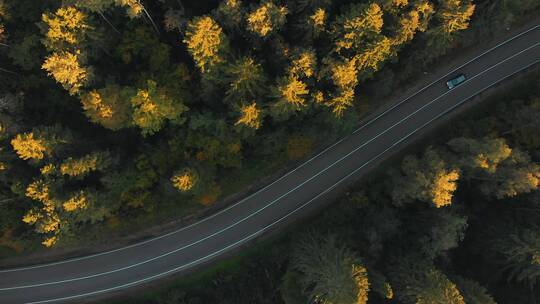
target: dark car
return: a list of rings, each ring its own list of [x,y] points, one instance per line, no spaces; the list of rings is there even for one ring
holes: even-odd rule
[[[462,83],[466,80],[466,76],[464,74],[460,74],[455,77],[451,79],[446,82],[448,89],[452,89]]]

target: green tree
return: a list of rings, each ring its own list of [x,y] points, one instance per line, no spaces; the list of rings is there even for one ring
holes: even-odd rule
[[[403,159],[401,169],[401,173],[395,176],[393,180],[392,197],[395,203],[401,204],[411,200],[418,200],[429,203],[438,208],[451,204],[454,191],[456,190],[458,181],[460,174],[459,170],[446,163],[439,153],[433,149],[429,148],[422,157],[408,156]]]
[[[456,158],[454,162],[464,169],[469,169],[480,168],[491,173],[495,172],[500,163],[511,156],[512,150],[506,143],[504,139],[500,138],[491,139],[489,138],[479,139],[481,140],[461,137],[450,140],[447,144],[454,153],[456,153]]]
[[[401,257],[391,266],[390,277],[394,287],[396,298],[404,303],[427,304],[465,304],[464,298],[460,293],[455,283],[449,280],[446,275],[429,263],[416,256]]]
[[[297,245],[293,253],[291,260],[291,267],[301,273],[300,281],[304,291],[308,294],[310,299],[319,303],[336,304],[354,304],[367,303],[368,299],[369,285],[367,269],[363,265],[360,259],[349,249],[344,244],[339,244],[334,236],[319,237],[312,234],[308,234]]]
[[[433,259],[445,253],[451,249],[457,248],[460,242],[464,239],[466,230],[468,226],[467,217],[466,217],[455,212],[450,209],[445,209],[441,210],[430,210],[424,214],[420,214],[417,219],[421,224],[416,224],[418,230],[420,230],[418,239],[420,246],[419,251],[423,253],[426,257]]]
[[[514,141],[532,151],[540,147],[540,134],[536,130],[540,129],[540,121],[536,118],[540,116],[540,98],[536,97],[537,98],[531,98],[530,101],[518,100],[513,100],[512,102],[503,104],[501,108],[501,112],[506,112],[506,115],[499,115],[507,126],[507,129],[502,130],[502,135],[510,135]]]
[[[13,61],[13,63],[21,67],[25,70],[30,70],[37,66],[41,65],[40,59],[36,56],[32,56],[38,52],[39,52],[40,40],[38,35],[33,34],[26,36],[21,40],[16,42],[11,45],[8,51],[8,55]]]
[[[133,89],[129,87],[122,87],[112,84],[114,85],[108,85],[104,88],[97,90],[93,90],[81,96],[81,102],[86,116],[89,117],[92,122],[100,124],[106,128],[113,130],[117,130],[131,126],[131,108],[130,99],[135,93]]]
[[[532,162],[530,156],[526,153],[514,149],[511,156],[501,164],[501,165],[492,175],[485,175],[476,178],[482,181],[480,187],[481,191],[487,195],[496,197],[500,199],[506,197],[514,197],[522,193],[528,193],[537,189],[540,187],[540,165]]]
[[[167,120],[177,123],[183,122],[184,118],[182,114],[187,111],[187,107],[183,104],[171,98],[167,92],[162,88],[157,86],[156,82],[152,80],[148,80],[145,88],[138,90],[136,95],[131,98],[131,102],[133,109],[133,120],[134,124],[141,128],[141,133],[144,135],[151,135],[159,131],[163,126]]]
[[[148,70],[162,74],[166,72],[162,71],[169,66],[170,46],[160,41],[147,27],[140,25],[134,25],[133,27],[128,29],[122,36],[115,50],[118,57],[119,56],[123,63],[127,65],[135,66],[142,70]]]
[[[265,86],[266,78],[262,66],[256,62],[252,57],[244,57],[228,65],[227,65],[224,71],[225,80],[224,81],[227,86],[227,89],[225,93],[225,101],[234,104],[245,102],[263,97],[265,92]]]
[[[489,250],[499,258],[494,259],[500,264],[502,272],[506,274],[508,280],[513,280],[521,283],[525,283],[533,290],[540,276],[540,236],[538,227],[533,227],[529,228],[519,228],[507,233],[502,236],[499,235],[490,241]]]
[[[458,276],[453,276],[452,280],[457,286],[463,296],[465,303],[470,304],[496,304],[496,303],[492,296],[488,292],[485,287],[482,286],[478,283],[476,281]]]
[[[225,30],[233,34],[240,33],[240,30],[243,25],[243,22],[245,13],[245,9],[241,0],[225,0],[220,2],[219,6],[217,8],[214,12],[215,19],[223,26]]]
[[[526,193],[537,189],[540,185],[540,166],[532,162],[529,155],[517,149],[510,148],[502,138],[498,138],[492,139],[486,138],[479,140],[467,138],[457,138],[446,143],[455,154],[453,162],[460,165],[466,173],[465,178],[481,181],[480,188],[486,195],[493,196],[497,198],[512,197],[522,193]]]

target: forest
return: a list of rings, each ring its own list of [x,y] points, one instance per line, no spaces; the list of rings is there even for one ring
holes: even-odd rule
[[[287,233],[262,241],[247,254],[224,261],[213,270],[147,292],[146,296],[126,298],[122,303],[140,304],[261,303],[303,304],[308,303],[341,304],[385,303],[438,304],[537,304],[540,294],[537,288],[540,277],[540,122],[540,72],[536,71],[497,97],[493,97],[473,109],[471,113],[462,114],[432,132],[415,147],[409,148],[386,163],[375,172],[354,185],[327,208],[308,220],[287,229]]]
[[[246,186],[264,174],[305,157],[317,148],[348,133],[367,114],[404,82],[454,48],[473,43],[520,21],[540,7],[537,0],[504,1],[437,0],[377,0],[191,1],[169,0],[150,1],[132,0],[0,0],[0,90],[0,255],[10,256],[45,247],[70,246],[103,239],[127,223],[136,223],[139,230],[164,220],[191,214]],[[424,190],[408,183],[409,171],[403,171],[402,191],[395,194],[398,201],[430,199]],[[471,168],[446,172],[450,185]],[[456,149],[468,145],[491,146],[491,142],[459,142]],[[447,153],[428,151],[427,156],[444,159]],[[528,165],[528,156],[519,154],[510,156]],[[445,205],[448,199],[443,192],[434,204]],[[411,166],[424,166],[421,161],[411,159]]]
[[[348,133],[389,98],[444,60],[452,60],[457,50],[477,45],[539,16],[540,0],[196,0],[0,0],[0,258],[103,242],[126,230],[137,232],[167,220],[193,215],[279,169],[296,163]],[[533,303],[540,297],[536,285],[540,271],[540,92],[540,74],[536,74],[489,102],[486,107],[458,121],[356,184],[327,210],[296,227],[294,232],[256,246],[248,257],[235,260],[228,267],[139,299],[129,299],[134,303],[267,303],[271,304],[454,303],[460,304]]]

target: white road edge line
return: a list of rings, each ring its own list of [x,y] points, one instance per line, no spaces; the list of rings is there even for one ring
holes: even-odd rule
[[[207,221],[237,206],[293,173],[338,144],[349,136],[345,136],[322,151],[279,178],[250,195],[231,205],[199,221],[157,237],[152,238],[147,240],[123,247],[108,251],[76,258],[67,259],[67,260],[31,266],[15,268],[0,270],[0,273],[20,271],[45,267],[68,263],[91,258],[116,252],[143,245],[182,231]],[[498,48],[540,27],[540,24],[509,38],[468,61],[449,72],[398,103],[387,109],[358,128],[351,134],[354,134],[366,127],[393,109],[407,101],[411,98],[426,90],[429,87],[451,74]]]
[[[186,264],[156,275],[125,284],[101,290],[78,295],[53,299],[32,302],[28,302],[28,304],[33,304],[48,303],[73,299],[82,297],[89,296],[137,285],[148,281],[157,278],[179,271],[185,268],[194,266],[225,251],[237,246],[257,236],[309,204],[321,196],[327,193],[361,169],[375,160],[385,153],[393,148],[435,120],[453,110],[471,98],[476,96],[486,90],[506,79],[540,62],[540,60],[538,60],[521,69],[496,81],[457,103],[453,106],[442,112],[410,133],[406,136],[402,138],[358,168],[344,177],[334,184],[308,201],[282,217],[276,221],[232,244],[210,254]]]
[[[272,201],[268,204],[231,225],[194,242],[160,255],[134,264],[109,271],[95,274],[87,276],[57,281],[29,285],[19,286],[0,288],[0,291],[29,288],[51,285],[83,280],[118,272],[139,266],[170,255],[200,243],[226,231],[236,226],[263,211],[267,208],[273,205],[284,197],[306,184],[346,158],[395,127],[425,108],[453,91],[449,90],[425,104],[416,110],[400,120],[374,137],[357,147],[342,157],[300,184]],[[468,82],[482,75],[503,63],[539,45],[539,42],[519,52],[512,55],[465,81]]]

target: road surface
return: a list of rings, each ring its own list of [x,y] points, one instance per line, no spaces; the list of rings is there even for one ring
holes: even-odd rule
[[[540,61],[540,26],[536,26],[478,55],[407,98],[397,103],[367,123],[350,135],[255,193],[217,213],[191,225],[159,237],[126,247],[93,255],[47,264],[11,269],[0,270],[0,303],[45,303],[79,301],[83,298],[107,296],[112,292],[131,287],[182,271],[211,260],[257,237],[267,230],[293,215],[301,214],[318,202],[331,190],[353,176],[357,177],[367,172],[371,164],[405,141],[420,130],[478,94]],[[469,77],[464,83],[451,90],[446,89],[445,82],[454,75],[464,73]]]

